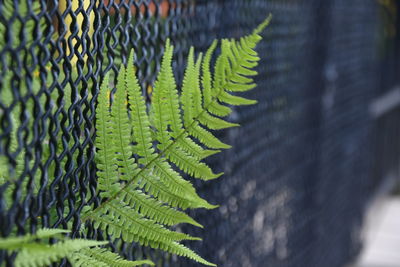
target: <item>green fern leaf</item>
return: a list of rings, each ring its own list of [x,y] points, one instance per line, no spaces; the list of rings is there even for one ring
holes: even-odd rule
[[[225,129],[228,128],[241,126],[239,124],[235,123],[228,122],[217,117],[210,115],[211,114],[207,112],[203,112],[197,116],[200,123],[206,126],[210,129],[215,130]]]
[[[218,99],[222,102],[227,104],[239,106],[240,105],[252,105],[257,103],[257,101],[255,100],[251,100],[241,97],[232,95],[225,91],[224,91],[219,94]]]
[[[171,141],[170,139],[170,135],[167,130],[172,120],[175,126],[180,124],[178,114],[172,113],[170,105],[177,104],[179,103],[167,103],[166,98],[167,97],[165,93],[169,88],[176,88],[175,80],[174,80],[171,67],[172,61],[172,52],[169,48],[169,44],[167,41],[168,45],[165,49],[161,65],[161,69],[158,76],[153,88],[152,97],[152,103],[150,112],[156,133],[156,138],[159,143],[158,147],[165,147],[169,145]],[[179,131],[180,127],[176,127]]]
[[[193,177],[198,178],[205,180],[209,180],[219,178],[223,173],[218,174],[214,174],[210,168],[204,163],[200,162],[184,151],[176,147],[170,149],[165,152],[168,159],[175,164],[183,171]]]
[[[190,182],[183,179],[178,172],[174,171],[167,161],[163,159],[156,159],[153,163],[154,168],[153,171],[168,188],[173,192],[187,196],[190,199],[196,199],[200,202],[200,199],[197,194],[194,187]]]
[[[203,60],[202,65],[202,71],[203,75],[202,75],[201,79],[203,90],[204,99],[203,100],[203,104],[206,106],[211,104],[212,102],[212,79],[213,81],[212,74],[210,68],[210,64],[212,56],[217,46],[218,42],[216,39],[211,45],[207,51]],[[229,113],[225,114],[228,115]]]
[[[192,66],[192,80],[193,80],[191,89],[189,89],[192,93],[192,97],[191,101],[194,108],[194,117],[202,124],[206,126],[210,129],[216,130],[234,127],[239,126],[238,124],[232,123],[213,116],[207,112],[204,111],[202,105],[202,100],[203,96],[201,91],[199,82],[200,78],[200,69],[202,62],[202,57],[200,53],[194,68]],[[205,88],[210,88],[210,84],[211,74],[209,73],[205,73],[205,77],[202,78],[202,83],[207,84]],[[209,100],[210,96],[209,90],[204,88],[203,91],[204,95],[206,95]],[[204,70],[204,64],[208,65],[209,58],[205,58],[206,63],[203,63],[203,70],[207,72],[207,69]],[[213,43],[210,50],[213,51]],[[204,103],[210,102],[205,100]]]
[[[175,138],[182,133],[183,125],[181,117],[181,113],[180,109],[179,98],[175,81],[172,68],[172,63],[173,47],[170,45],[169,40],[167,40],[160,73],[160,77],[157,77],[157,81],[154,88],[154,94],[158,93],[158,96],[165,99],[164,111],[168,125],[171,129],[171,136]]]
[[[215,149],[228,149],[232,147],[222,142],[217,138],[210,132],[198,124],[195,120],[187,130],[188,132],[196,138],[207,147]]]
[[[54,262],[56,262],[72,253],[77,252],[82,249],[107,244],[109,241],[98,241],[79,239],[61,241],[55,244],[51,245],[46,244],[42,239],[55,238],[53,237],[65,238],[60,235],[63,234],[70,233],[68,230],[43,228],[38,230],[35,234],[27,234],[23,236],[15,237],[9,237],[4,239],[0,239],[0,250],[17,251],[18,253],[13,266],[20,267],[32,267],[47,266]]]
[[[73,267],[91,267],[95,266],[100,267],[130,267],[146,265],[154,266],[154,263],[152,261],[148,260],[130,261],[122,259],[119,255],[111,252],[103,248],[92,248],[88,249],[83,249],[76,253],[74,253],[68,257],[69,261],[72,263]]]
[[[182,137],[176,140],[175,139],[175,144],[172,144],[172,146],[175,146],[180,148],[185,151],[193,157],[197,159],[197,160],[201,160],[210,156],[218,153],[222,151],[216,150],[204,149],[193,141],[190,137],[186,136],[187,137]],[[160,146],[160,150],[164,150],[165,147]]]
[[[188,61],[183,81],[181,98],[180,98],[182,105],[184,126],[187,127],[193,122],[193,118],[197,115],[195,111],[193,93],[199,82],[199,76],[197,72],[196,74],[196,69],[194,61],[194,49],[195,48],[191,47],[189,52]]]
[[[106,244],[109,242],[104,242],[88,240],[80,239],[75,239],[73,240],[68,240],[61,242],[59,242],[53,245],[48,245],[36,243],[25,244],[19,253],[18,253],[14,263],[15,267],[32,267],[47,266],[54,262],[56,262],[83,248],[91,247]]]
[[[35,238],[40,239],[48,238],[53,237],[57,237],[62,234],[66,234],[70,232],[69,230],[60,229],[50,228],[41,228],[43,229],[38,229],[34,236]]]
[[[3,250],[10,250],[10,251],[19,249],[23,247],[24,245],[25,244],[35,239],[35,237],[30,235],[24,235],[26,236],[16,237],[0,238],[0,249]]]
[[[98,188],[102,190],[101,195],[103,197],[108,197],[117,192],[120,188],[118,181],[116,152],[115,147],[109,145],[113,140],[111,139],[112,127],[112,121],[109,109],[110,105],[110,90],[108,90],[109,76],[108,74],[103,80],[100,92],[98,98],[98,104],[96,109],[97,131],[96,146],[98,150],[97,164]]]
[[[168,187],[160,181],[158,176],[149,171],[144,171],[142,175],[140,175],[142,181],[139,184],[139,188],[144,189],[145,192],[152,195],[161,201],[173,207],[176,207],[184,209],[191,208],[200,208],[213,209],[219,206],[212,205],[203,199],[200,198],[195,192],[191,194],[187,194],[186,190],[181,191],[177,190],[173,187],[171,189],[171,182]]]
[[[97,246],[108,244],[108,241],[97,241],[81,239],[70,239],[61,241],[51,246],[42,241],[51,237],[59,237],[64,238],[60,234],[65,234],[69,232],[68,230],[58,229],[50,229],[44,228],[39,230],[34,234],[28,234],[24,236],[16,237],[11,237],[4,239],[0,239],[0,249],[4,249],[10,251],[17,251],[18,253],[13,266],[20,267],[37,267],[46,266],[59,261],[63,258],[68,258],[69,262],[75,267],[86,266],[100,266],[109,267],[107,266],[119,267],[149,265],[153,266],[155,264],[148,260],[132,261],[124,260],[117,254],[111,252],[103,248],[98,248]]]
[[[95,220],[95,227],[107,231],[107,233],[115,238],[123,238],[125,241],[130,242],[135,241],[145,245],[150,245],[151,247],[158,248],[161,243],[166,243],[174,241],[189,240],[200,240],[199,238],[190,236],[186,234],[171,231],[156,223],[152,220],[147,219],[143,217],[137,212],[133,210],[128,206],[118,201],[112,201],[103,209],[107,209],[107,212],[102,213],[98,212],[93,216]]]
[[[207,110],[208,112],[217,116],[223,117],[227,116],[232,113],[232,109],[229,107],[221,104],[216,101],[214,101],[207,105]]]
[[[165,205],[161,202],[153,198],[148,196],[139,190],[132,190],[126,189],[126,193],[124,195],[124,202],[129,204],[134,210],[142,215],[151,219],[158,223],[169,226],[174,225],[181,223],[188,223],[199,227],[203,227],[202,226],[185,213],[179,211],[171,208]]]
[[[167,40],[164,54],[159,75],[153,89],[152,106],[151,114],[154,119],[154,125],[157,134],[158,148],[162,151],[172,143],[171,138],[181,137],[175,140],[175,145],[188,153],[195,158],[199,160],[219,152],[218,150],[206,150],[194,142],[188,135],[188,134],[182,131],[183,125],[181,118],[181,112],[179,106],[179,98],[177,93],[175,80],[172,69],[172,64],[173,46],[170,45],[169,40]],[[171,127],[171,132],[167,132],[168,127]]]
[[[130,180],[137,173],[138,169],[132,157],[133,154],[130,145],[132,141],[130,137],[131,135],[131,124],[128,116],[127,109],[127,93],[125,83],[125,71],[123,66],[119,73],[117,81],[117,88],[116,92],[114,96],[114,100],[111,111],[112,120],[112,129],[111,136],[114,146],[118,152],[115,155],[116,160],[119,167],[119,178],[122,180]]]
[[[130,108],[132,125],[133,137],[133,141],[136,142],[135,149],[135,153],[141,157],[139,160],[139,164],[148,164],[156,157],[155,152],[153,148],[149,117],[146,110],[146,106],[142,91],[137,80],[133,65],[133,52],[128,61],[128,67],[125,74],[124,68],[122,65],[120,72],[125,75],[125,83],[126,89],[128,93],[128,101]]]
[[[167,247],[163,247],[160,249],[163,249],[179,256],[183,256],[191,259],[205,265],[212,266],[216,266],[216,265],[212,263],[207,261],[202,258],[197,254],[188,248],[183,245],[176,242],[171,242],[173,243],[169,243]]]
[[[73,255],[68,256],[68,259],[72,266],[75,267],[89,267],[93,266],[102,267],[107,267],[111,265],[108,265],[108,264],[88,255],[85,254],[87,253],[83,253],[83,249],[76,253],[71,254]]]
[[[103,197],[109,198],[99,207],[82,218],[83,222],[89,219],[94,222],[94,226],[103,230],[115,238],[121,238],[128,242],[134,241],[154,248],[167,247],[172,242],[184,240],[200,240],[198,238],[166,229],[163,225],[169,225],[184,222],[202,226],[185,214],[163,204],[158,201],[164,201],[170,205],[184,208],[200,206],[210,208],[215,207],[198,197],[191,183],[183,179],[170,165],[164,158],[157,155],[154,151],[149,118],[144,100],[134,72],[132,59],[130,59],[127,71],[123,66],[119,73],[115,100],[109,113],[110,105],[108,95],[109,90],[102,86],[97,109],[98,114],[97,118],[100,122],[98,131],[99,157],[99,174],[104,176],[99,178],[99,189],[104,192],[110,184],[119,185],[115,174],[119,171],[119,177],[126,177],[130,170],[128,164],[133,162],[132,153],[118,152],[114,148],[110,149],[104,146],[107,140],[114,140],[115,147],[125,146],[125,150],[129,148],[130,142],[126,137],[131,133],[125,130],[130,118],[122,112],[127,107],[123,100],[127,91],[130,115],[133,135],[132,140],[135,144],[135,153],[140,157],[138,161],[143,170],[134,173],[131,179],[119,178],[128,181],[119,192],[101,193]],[[157,200],[143,195],[134,188],[144,188],[146,192],[150,192]],[[159,117],[153,117],[153,122]],[[149,171],[142,171],[147,167]],[[123,85],[120,80],[126,81]]]
[[[193,47],[190,51],[180,96],[179,96],[172,68],[173,46],[167,41],[159,75],[154,85],[151,105],[148,111],[133,65],[133,54],[129,57],[127,68],[121,67],[118,77],[114,102],[111,108],[107,94],[110,90],[102,86],[95,118],[99,121],[97,129],[98,133],[99,183],[100,195],[105,198],[102,203],[83,217],[82,221],[92,220],[95,227],[105,231],[115,239],[121,238],[128,243],[133,241],[189,258],[207,265],[214,266],[180,243],[183,240],[199,240],[199,238],[165,228],[179,223],[188,223],[202,227],[198,223],[184,213],[174,208],[216,208],[198,196],[192,184],[181,176],[180,171],[192,177],[206,180],[215,179],[222,174],[216,174],[201,160],[224,149],[230,148],[211,133],[209,129],[215,130],[233,127],[239,125],[221,119],[233,112],[230,106],[249,105],[257,102],[233,94],[254,89],[255,84],[252,78],[256,73],[252,68],[258,65],[259,58],[254,48],[261,39],[259,34],[268,23],[268,19],[250,35],[237,40],[221,40],[221,52],[211,73],[210,62],[218,42],[213,43],[203,58],[202,53],[195,60]],[[104,147],[107,142],[113,144],[113,148]],[[85,260],[93,260],[91,255],[86,255]]]
[[[42,228],[44,229],[40,229],[34,234],[27,234],[23,236],[16,237],[0,238],[0,249],[13,251],[14,250],[22,249],[27,243],[32,242],[38,239],[42,239],[47,238],[60,236],[58,235],[67,233],[71,232],[69,230]]]

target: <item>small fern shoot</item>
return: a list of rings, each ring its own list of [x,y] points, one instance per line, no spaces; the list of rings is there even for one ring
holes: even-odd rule
[[[129,56],[127,67],[122,66],[119,72],[112,105],[110,99],[112,89],[107,75],[100,89],[96,111],[97,128],[96,148],[97,146],[98,190],[103,202],[82,216],[82,222],[92,222],[96,228],[103,230],[114,239],[122,238],[126,242],[138,242],[143,245],[158,249],[189,258],[206,265],[216,266],[202,258],[179,242],[183,240],[199,240],[199,238],[175,231],[168,227],[181,223],[187,223],[201,227],[201,225],[182,211],[189,208],[202,208],[211,209],[216,207],[198,196],[192,184],[183,178],[183,174],[206,181],[218,178],[222,173],[215,173],[201,160],[231,146],[222,142],[209,131],[239,126],[222,119],[232,113],[232,106],[256,104],[255,100],[246,99],[235,94],[250,90],[256,86],[252,77],[258,73],[254,70],[260,59],[254,49],[261,39],[260,32],[270,23],[271,15],[266,20],[249,35],[236,40],[223,39],[220,44],[221,50],[212,72],[210,63],[218,43],[214,42],[205,54],[195,58],[193,47],[190,51],[182,87],[179,94],[173,73],[172,64],[173,46],[167,40],[159,74],[153,88],[151,106],[147,106],[136,76],[133,60],[133,53]],[[96,254],[101,254],[102,249],[92,250],[84,255],[89,258]],[[74,260],[79,263],[79,259]]]
[[[48,229],[44,228],[39,230],[33,235],[28,234],[20,237],[11,237],[4,239],[0,239],[0,250],[17,251],[18,253],[14,263],[15,267],[32,267],[47,266],[54,262],[56,262],[65,257],[84,248],[92,247],[106,244],[109,242],[101,241],[97,241],[81,239],[71,239],[63,240],[55,244],[50,245],[42,240],[54,237],[62,237],[61,235],[69,232],[70,231],[59,229]]]
[[[108,244],[108,241],[98,241],[82,239],[68,239],[62,235],[70,232],[68,230],[43,228],[38,230],[35,234],[28,234],[23,236],[17,237],[0,238],[0,250],[7,250],[13,252],[18,252],[14,264],[15,267],[35,267],[48,266],[53,263],[58,262],[63,258],[67,258],[73,267],[90,266],[111,266],[116,267],[139,266],[144,264],[151,265],[155,264],[148,260],[132,261],[124,260],[117,254],[111,252],[104,248],[100,248],[97,246]],[[53,245],[48,244],[48,238],[56,238],[61,240]]]

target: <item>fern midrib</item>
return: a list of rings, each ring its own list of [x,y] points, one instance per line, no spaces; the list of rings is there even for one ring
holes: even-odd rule
[[[135,176],[121,188],[121,190],[116,193],[112,196],[107,199],[90,213],[94,213],[110,203],[112,201],[119,197],[122,192],[132,185],[132,184],[136,179],[140,175],[151,166],[157,160],[163,156],[170,149],[176,144],[177,140],[186,136],[186,134],[189,134],[189,129],[194,126],[194,124],[198,123],[200,118],[205,111],[206,113],[208,108],[216,101],[218,101],[218,98],[228,84],[230,79],[233,75],[237,69],[237,67],[231,71],[229,76],[226,76],[225,83],[219,88],[218,93],[214,96],[212,96],[211,101],[206,105],[204,107],[202,111],[194,117],[192,122],[186,127],[183,130],[165,149],[156,155],[152,160],[145,164]],[[88,219],[92,218],[89,212],[86,216],[82,217],[82,223],[86,222]]]

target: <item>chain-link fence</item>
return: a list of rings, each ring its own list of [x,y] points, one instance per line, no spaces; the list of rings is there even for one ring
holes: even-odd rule
[[[399,50],[398,19],[396,1],[359,0],[122,0],[79,1],[75,0],[1,0],[0,5],[0,154],[3,166],[22,164],[15,172],[16,181],[4,181],[0,186],[0,231],[2,236],[32,232],[41,227],[67,227],[74,230],[72,236],[79,235],[80,213],[85,202],[96,203],[96,171],[94,159],[94,113],[99,84],[106,71],[117,72],[131,48],[135,49],[139,77],[145,93],[149,93],[159,67],[165,40],[169,37],[175,46],[176,74],[181,81],[186,56],[191,45],[203,52],[214,38],[237,37],[249,32],[271,12],[274,16],[271,25],[264,33],[264,40],[258,48],[262,62],[258,68],[257,89],[247,95],[260,102],[255,106],[236,109],[230,120],[240,123],[242,127],[220,133],[233,148],[209,160],[217,171],[225,171],[225,176],[219,180],[197,184],[201,196],[222,206],[212,211],[197,211],[192,214],[206,229],[187,229],[204,238],[203,242],[190,245],[206,258],[222,266],[342,266],[356,255],[360,247],[360,233],[364,209],[389,172],[397,171],[399,151],[398,109],[376,119],[370,113],[370,106],[374,99],[392,88],[398,82]],[[193,262],[167,255],[133,244],[122,244],[122,252],[127,258],[152,257],[161,266],[197,266]],[[12,257],[0,252],[0,262],[12,266]],[[103,234],[90,228],[87,236],[95,238]],[[6,205],[6,198],[12,198],[12,205]]]

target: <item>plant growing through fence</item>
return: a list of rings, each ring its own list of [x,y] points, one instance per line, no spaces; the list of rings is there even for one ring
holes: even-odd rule
[[[256,101],[243,98],[235,94],[253,89],[256,85],[251,77],[257,74],[254,69],[260,59],[254,49],[261,38],[260,33],[270,22],[270,15],[253,33],[238,40],[223,39],[220,44],[221,50],[212,72],[210,63],[218,43],[214,41],[204,56],[201,54],[195,59],[193,47],[190,51],[182,87],[179,94],[173,73],[172,64],[173,46],[167,41],[160,71],[154,86],[151,106],[147,107],[134,69],[133,52],[130,56],[127,67],[122,65],[118,75],[112,104],[109,97],[113,88],[109,83],[109,74],[105,77],[100,88],[96,113],[96,155],[98,183],[98,194],[101,200],[99,206],[86,206],[81,218],[83,236],[87,225],[92,223],[94,227],[107,233],[112,240],[121,239],[127,242],[138,242],[142,245],[147,246],[190,258],[206,265],[213,265],[182,244],[181,240],[201,240],[199,238],[175,231],[170,227],[182,223],[188,223],[199,227],[203,227],[183,211],[189,208],[202,208],[211,209],[216,207],[198,196],[191,182],[184,179],[182,173],[205,181],[217,178],[223,174],[216,174],[202,161],[207,157],[230,147],[219,140],[209,131],[233,127],[239,125],[221,119],[231,114],[231,106],[256,104]],[[33,235],[0,239],[0,248],[19,252],[15,262],[16,266],[42,266],[58,260],[67,256],[73,266],[133,266],[152,263],[148,261],[131,262],[121,259],[118,255],[97,246],[106,244],[104,242],[64,237],[64,230],[44,229]],[[56,237],[61,240],[53,245],[48,245],[48,237]],[[7,180],[4,171],[0,175],[0,179]],[[25,262],[28,258],[33,260],[29,263]]]

